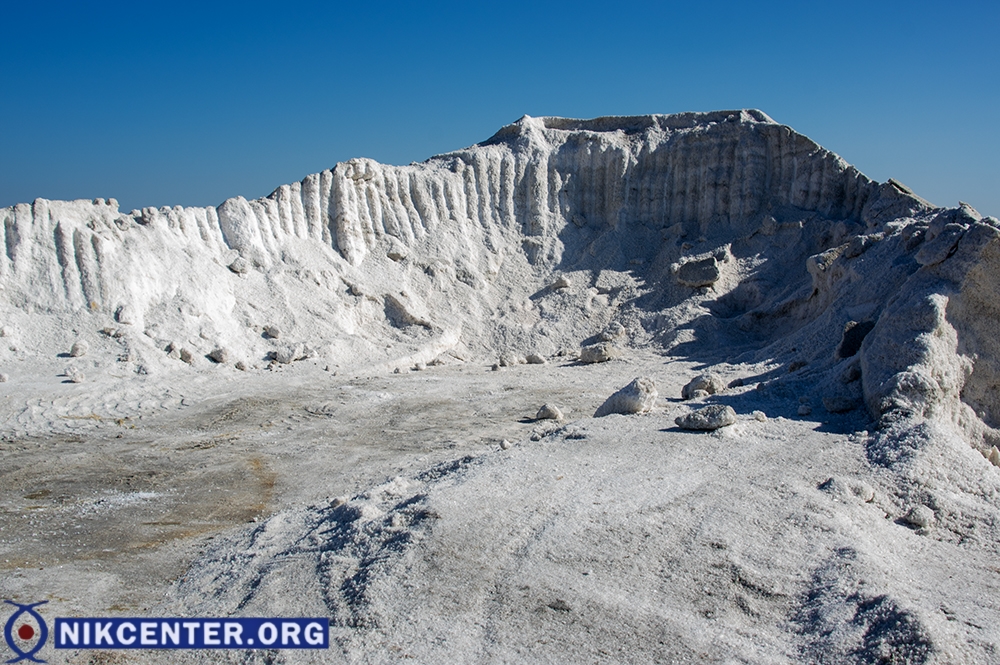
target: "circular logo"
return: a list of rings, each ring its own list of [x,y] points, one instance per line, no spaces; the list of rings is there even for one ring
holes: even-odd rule
[[[48,629],[43,617],[33,609],[38,606],[49,602],[46,601],[25,605],[7,600],[3,601],[19,609],[7,621],[4,628],[4,636],[9,647],[18,656],[5,662],[12,663],[27,660],[38,663],[45,663],[46,661],[36,658],[35,654],[43,647],[48,635]],[[37,635],[37,640],[31,645]]]

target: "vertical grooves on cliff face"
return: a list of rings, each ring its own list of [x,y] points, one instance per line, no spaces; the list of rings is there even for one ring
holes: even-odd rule
[[[80,279],[80,284],[86,307],[95,308],[101,304],[103,300],[100,287],[100,271],[101,263],[96,255],[96,248],[99,242],[98,237],[94,234],[86,234],[77,228],[73,235],[73,242],[76,264]]]
[[[111,221],[117,213],[103,203],[72,202],[71,207],[42,200],[0,211],[0,229],[4,250],[0,260],[2,275],[31,271],[38,283],[54,285],[51,300],[72,306],[106,300],[104,271],[128,269],[126,263],[107,268],[95,251],[96,236],[79,225],[99,223],[102,234],[128,246],[166,233],[192,249],[197,244],[220,256],[233,248],[264,269],[280,260],[293,239],[319,241],[356,266],[388,234],[408,246],[440,232],[460,241],[470,261],[486,250],[525,252],[531,262],[560,260],[562,247],[573,234],[631,233],[630,226],[667,227],[680,223],[690,239],[724,233],[757,220],[764,211],[795,207],[833,219],[858,218],[873,185],[841,159],[788,128],[743,114],[740,120],[689,116],[616,126],[613,118],[598,123],[527,120],[487,143],[412,166],[390,167],[359,158],[276,189],[269,197],[248,202],[238,196],[215,208],[145,209],[137,225]]]

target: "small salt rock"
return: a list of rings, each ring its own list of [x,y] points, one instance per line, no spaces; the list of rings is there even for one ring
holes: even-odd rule
[[[222,364],[228,362],[229,356],[228,350],[222,347],[219,347],[212,350],[208,355],[211,360],[217,363]]]
[[[551,285],[551,289],[555,290],[568,288],[571,286],[571,282],[568,277],[564,275],[560,275]]]
[[[994,444],[990,451],[987,459],[995,466],[1000,467],[1000,450]]]
[[[12,337],[12,330],[9,326],[0,327],[0,337]]]
[[[710,396],[710,394],[707,390],[698,389],[693,391],[690,395],[690,399],[694,400],[706,398]]]
[[[228,269],[235,274],[246,274],[250,269],[250,263],[242,257],[238,257],[228,265]]]
[[[766,422],[768,419],[767,415],[762,411],[756,410],[751,413],[754,419],[760,422]]]
[[[935,516],[933,510],[927,506],[923,505],[916,505],[909,510],[903,519],[909,525],[919,528],[929,528],[935,522]]]
[[[502,367],[512,367],[520,364],[517,355],[506,353],[502,354],[499,360],[499,365]]]
[[[621,353],[613,345],[607,342],[600,343],[588,346],[582,348],[579,357],[579,362],[590,364],[609,361],[618,357]]]
[[[281,336],[281,330],[278,326],[272,325],[266,325],[263,330],[265,334],[268,338],[275,339],[279,339]]]
[[[726,405],[714,404],[676,418],[675,423],[683,429],[711,431],[736,423],[736,414],[732,407]]]
[[[393,374],[399,374],[401,373],[401,369],[398,367],[397,367],[393,370]]]
[[[124,325],[134,325],[137,319],[135,308],[128,304],[120,306],[116,311],[115,316],[116,321]]]
[[[82,340],[77,340],[72,346],[69,355],[72,357],[81,357],[87,354],[89,348],[87,343]]]
[[[501,368],[499,364],[498,363],[494,363],[491,367],[491,370],[495,372],[495,371],[499,371]]]
[[[5,373],[0,373],[0,383],[5,383],[9,381],[9,375]]]
[[[503,450],[507,450],[511,448],[512,447],[512,443],[508,440],[507,439],[503,439],[500,443],[500,448]]]
[[[248,368],[246,364],[243,360],[242,360],[235,362],[235,368],[238,370],[243,371],[247,371]]]
[[[736,378],[728,383],[728,388],[732,388],[743,387],[745,383],[743,378]]]
[[[605,330],[600,333],[599,338],[603,341],[612,342],[624,337],[626,333],[625,327],[620,322],[611,322]]]
[[[67,378],[67,379],[73,383],[81,383],[85,381],[85,375],[81,370],[74,366],[70,366],[64,370],[64,374]]]
[[[421,362],[416,362],[413,367],[413,371],[425,371],[427,366],[423,363]]]
[[[798,407],[797,412],[798,416],[807,416],[811,415],[812,411],[812,407],[807,404],[803,404]]]
[[[303,344],[290,344],[280,347],[275,353],[275,360],[282,364],[289,364],[294,361],[301,359],[305,356],[305,348]]]
[[[711,373],[704,373],[697,376],[682,388],[682,399],[692,399],[696,391],[703,391],[709,394],[715,394],[721,392],[725,389],[725,384],[722,379],[718,375]]]
[[[527,356],[526,359],[527,364],[533,364],[542,365],[547,364],[546,359],[542,356],[536,353],[532,353]]]
[[[549,419],[556,420],[562,420],[564,416],[561,411],[556,405],[545,404],[537,411],[535,418],[537,420]]]
[[[179,351],[179,359],[188,364],[193,364],[194,359],[194,355],[188,349],[182,348]]]

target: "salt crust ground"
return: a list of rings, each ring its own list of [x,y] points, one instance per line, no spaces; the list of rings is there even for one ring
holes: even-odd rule
[[[757,111],[580,120],[523,118],[480,145],[403,168],[356,159],[252,202],[233,198],[215,209],[147,209],[122,215],[113,201],[36,203],[1,210],[4,253],[0,255],[0,479],[0,593],[26,603],[48,598],[50,616],[109,614],[324,614],[332,617],[335,647],[330,653],[52,653],[50,662],[246,661],[251,662],[648,662],[985,663],[997,661],[996,598],[1000,470],[986,459],[1000,439],[998,310],[1000,223],[968,208],[937,209],[898,183],[874,183],[838,157]],[[608,396],[640,375],[653,379],[662,397],[649,415],[590,417]],[[739,422],[710,434],[679,431],[674,418],[703,403],[729,404]],[[738,383],[717,395],[680,404],[681,387],[705,369]],[[591,366],[574,361],[573,349],[610,338],[616,360]],[[532,421],[544,402],[559,406],[565,421]],[[548,358],[545,365],[518,364],[529,353]]]

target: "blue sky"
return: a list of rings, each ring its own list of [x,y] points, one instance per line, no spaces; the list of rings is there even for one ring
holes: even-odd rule
[[[2,149],[0,153],[0,207],[30,200],[116,197],[124,210],[150,205],[216,205],[232,195],[257,196],[352,157],[370,157],[385,163],[405,164],[482,141],[523,114],[584,117],[756,107],[825,145],[878,181],[894,177],[940,206],[967,201],[985,214],[1000,215],[1000,2],[630,3],[592,2],[520,4],[515,2],[377,3],[135,3],[29,3],[0,0],[0,62]]]

